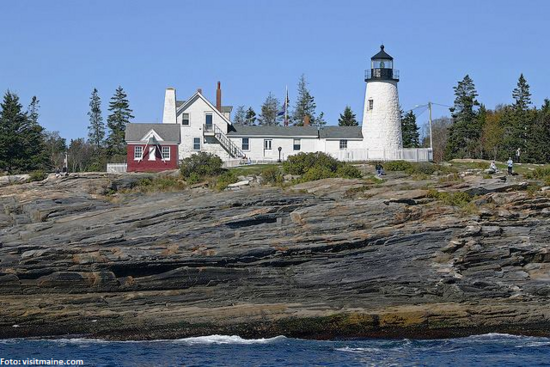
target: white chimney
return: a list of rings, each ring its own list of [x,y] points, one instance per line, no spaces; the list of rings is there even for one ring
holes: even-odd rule
[[[164,123],[177,124],[176,117],[176,92],[174,88],[167,88],[165,94],[164,109],[163,114],[163,118],[162,122]]]

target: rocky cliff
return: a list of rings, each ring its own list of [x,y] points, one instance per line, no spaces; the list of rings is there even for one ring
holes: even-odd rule
[[[151,194],[128,193],[111,195],[141,176],[88,174],[0,188],[0,338],[73,334],[105,338],[128,339],[169,338],[211,334],[238,334],[244,337],[284,335],[310,338],[388,336],[426,337],[451,336],[494,331],[550,335],[550,197],[540,190],[526,190],[526,185],[518,180],[484,179],[477,175],[450,182],[436,177],[416,181],[396,174],[382,183],[359,180],[329,179],[297,185],[291,188],[249,187],[237,191],[213,192],[203,188]],[[468,206],[453,206],[433,197],[434,190],[445,192],[466,192],[474,199]]]

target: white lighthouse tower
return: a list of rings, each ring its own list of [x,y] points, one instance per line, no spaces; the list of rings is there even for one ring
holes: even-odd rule
[[[393,58],[384,51],[384,46],[382,45],[379,52],[371,58],[371,69],[366,71],[365,75],[366,89],[362,128],[364,148],[368,150],[368,156],[371,158],[381,158],[396,159],[398,154],[397,151],[402,149],[402,138],[399,101],[398,95],[397,84],[399,80],[399,72],[393,69]]]

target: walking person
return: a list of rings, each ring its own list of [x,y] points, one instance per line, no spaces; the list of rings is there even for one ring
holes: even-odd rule
[[[508,175],[513,175],[513,161],[511,157],[509,157],[509,160],[507,162],[508,171]]]
[[[520,160],[521,148],[518,148],[516,151],[516,162],[519,163],[520,163]]]

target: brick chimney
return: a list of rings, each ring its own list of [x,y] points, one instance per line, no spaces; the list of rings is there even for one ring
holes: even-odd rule
[[[306,114],[304,117],[303,124],[303,126],[310,126],[310,116]]]
[[[222,112],[222,98],[221,85],[220,81],[217,82],[216,99],[216,109],[220,112]]]

